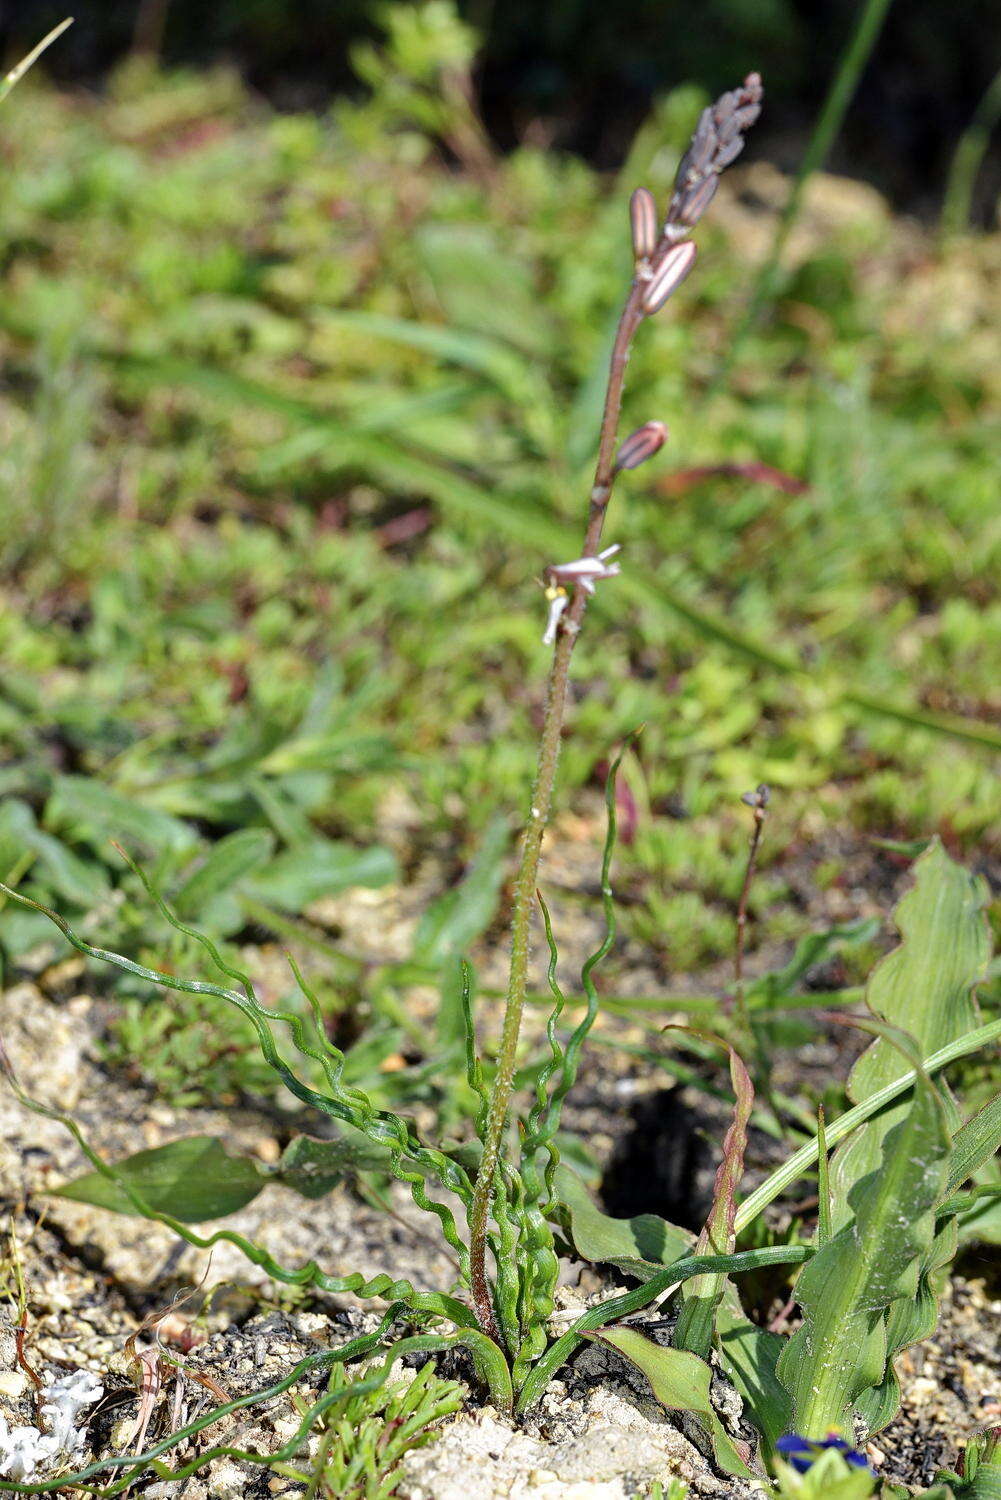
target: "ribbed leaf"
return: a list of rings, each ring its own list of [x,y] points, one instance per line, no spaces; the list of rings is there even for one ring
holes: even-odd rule
[[[829,1429],[847,1425],[852,1405],[863,1392],[883,1384],[888,1356],[886,1313],[896,1299],[917,1296],[922,1263],[929,1261],[935,1237],[935,1206],[945,1185],[950,1141],[942,1105],[926,1075],[920,1078],[908,1110],[886,1137],[877,1168],[852,1186],[847,1204],[853,1217],[816,1254],[798,1278],[796,1292],[804,1320],[780,1356],[776,1372],[793,1400],[794,1430],[809,1438],[822,1438]]]
[[[972,987],[982,976],[990,954],[984,908],[986,893],[983,882],[953,862],[936,839],[914,864],[915,884],[897,907],[895,915],[902,943],[877,965],[867,985],[866,1001],[874,1016],[906,1031],[916,1042],[922,1056],[930,1055],[977,1027],[978,1017]],[[887,1110],[839,1147],[831,1162],[834,1227],[839,1228],[848,1218],[848,1197],[854,1183],[877,1167],[888,1132],[905,1116],[908,1106],[905,1102]],[[888,1038],[879,1036],[864,1053],[851,1071],[847,1092],[859,1104],[905,1073],[909,1064]],[[953,1108],[949,1119],[958,1124]]]

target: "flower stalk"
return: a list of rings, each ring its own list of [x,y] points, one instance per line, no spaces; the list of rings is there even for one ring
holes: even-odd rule
[[[633,195],[629,209],[635,261],[634,276],[617,327],[611,357],[581,560],[597,560],[607,511],[616,473],[643,460],[634,456],[636,433],[624,444],[625,462],[615,463],[615,449],[627,364],[632,341],[641,322],[661,308],[692,268],[696,248],[687,236],[712,197],[719,172],[740,152],[744,131],[758,115],[762,90],[759,76],[751,74],[739,90],[731,91],[703,112],[690,147],[681,163],[665,223],[657,241],[651,246],[651,196],[643,189]],[[482,1152],[469,1219],[470,1281],[474,1309],[483,1332],[500,1343],[487,1269],[489,1220],[512,1092],[527,985],[531,926],[543,837],[550,815],[567,701],[571,660],[595,577],[610,576],[590,570],[573,577],[570,603],[550,615],[550,634],[555,640],[529,815],[522,834],[520,859],[514,889],[508,986],[495,1072],[482,1138]],[[661,442],[648,442],[650,457]]]
[[[571,603],[560,622],[549,676],[537,766],[528,820],[523,831],[519,866],[514,889],[509,976],[499,1049],[484,1134],[482,1154],[469,1221],[471,1284],[474,1307],[484,1332],[498,1338],[486,1270],[487,1226],[512,1089],[527,985],[531,927],[543,835],[550,814],[567,699],[571,660],[590,592],[581,584],[575,587]],[[613,460],[629,347],[644,314],[640,303],[646,283],[636,276],[620,318],[612,353],[597,459],[582,557],[596,557],[615,474]]]

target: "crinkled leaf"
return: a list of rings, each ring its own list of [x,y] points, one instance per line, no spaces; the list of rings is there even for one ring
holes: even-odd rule
[[[272,1178],[307,1198],[316,1199],[323,1197],[345,1178],[363,1171],[385,1169],[389,1159],[389,1153],[368,1140],[361,1132],[342,1125],[338,1138],[325,1140],[304,1136],[295,1137],[285,1149]]]
[[[900,1406],[900,1386],[892,1362],[895,1355],[932,1335],[939,1322],[938,1302],[945,1288],[949,1268],[955,1256],[958,1240],[958,1229],[955,1217],[949,1217],[938,1229],[930,1249],[923,1258],[916,1295],[897,1298],[889,1307],[886,1319],[887,1366],[882,1382],[877,1386],[861,1393],[855,1404],[855,1410],[862,1418],[870,1434],[878,1432],[894,1418]]]
[[[669,1410],[693,1413],[711,1441],[716,1462],[726,1473],[747,1478],[754,1477],[748,1464],[750,1454],[745,1444],[730,1438],[713,1408],[710,1399],[711,1371],[710,1366],[692,1352],[666,1348],[654,1343],[639,1331],[628,1328],[615,1328],[587,1336],[613,1347],[645,1375],[657,1400]]]
[[[150,1207],[186,1223],[197,1223],[231,1214],[248,1204],[265,1186],[267,1179],[263,1169],[248,1158],[228,1154],[220,1140],[210,1136],[192,1136],[134,1154],[113,1165],[118,1176],[135,1189]],[[98,1171],[86,1173],[55,1190],[57,1196],[130,1215],[140,1213],[121,1186]]]

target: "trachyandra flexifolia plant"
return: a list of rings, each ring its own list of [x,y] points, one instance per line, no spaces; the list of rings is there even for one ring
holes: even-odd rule
[[[755,1089],[731,1039],[722,1037],[735,1101],[707,1223],[698,1237],[659,1218],[617,1221],[599,1212],[555,1145],[561,1111],[598,1006],[593,973],[614,939],[609,871],[615,832],[614,764],[606,788],[608,820],[601,884],[607,934],[583,968],[584,1015],[567,1039],[558,1030],[565,1000],[556,980],[556,947],[547,910],[537,891],[542,838],[550,815],[573,650],[595,588],[615,588],[620,547],[601,543],[615,478],[655,456],[667,437],[663,423],[649,420],[615,449],[629,346],[643,321],[658,312],[692,269],[696,253],[691,234],[760,109],[761,81],[754,75],[703,112],[662,223],[651,194],[639,188],[629,206],[635,269],[614,341],[581,555],[543,569],[548,612],[544,639],[553,649],[537,769],[514,888],[509,983],[492,1078],[476,1053],[469,971],[462,992],[468,1084],[476,1101],[473,1147],[430,1146],[408,1120],[344,1081],[345,1056],[327,1037],[318,1001],[293,963],[310,1019],[262,1006],[249,979],[226,962],[212,942],[177,917],[145,881],[163,917],[202,947],[231,987],[154,970],[83,940],[59,915],[3,885],[4,894],[51,917],[77,950],[157,987],[235,1006],[254,1028],[262,1055],[292,1094],[339,1126],[337,1139],[294,1138],[275,1167],[229,1154],[215,1137],[189,1137],[109,1165],[93,1151],[70,1116],[27,1097],[0,1051],[0,1062],[24,1104],[67,1125],[94,1169],[59,1190],[67,1197],[162,1222],[199,1249],[228,1240],[278,1282],[388,1302],[376,1329],[336,1349],[319,1349],[274,1386],[228,1402],[139,1453],[98,1459],[73,1475],[0,1484],[28,1494],[112,1476],[102,1494],[121,1494],[144,1469],[177,1480],[221,1453],[272,1466],[291,1465],[317,1431],[327,1472],[341,1475],[355,1459],[337,1436],[340,1412],[368,1410],[366,1396],[382,1390],[394,1358],[465,1346],[494,1405],[508,1413],[528,1410],[585,1339],[598,1338],[643,1372],[664,1407],[684,1413],[688,1428],[727,1473],[749,1477],[773,1466],[787,1490],[802,1465],[844,1469],[855,1485],[875,1482],[857,1444],[892,1419],[899,1397],[892,1357],[935,1327],[936,1301],[960,1238],[976,1233],[976,1216],[995,1189],[978,1182],[1001,1140],[1001,1095],[968,1118],[934,1073],[1001,1036],[1001,1020],[980,1025],[973,990],[989,958],[981,886],[933,844],[918,862],[914,887],[898,909],[901,943],[873,972],[867,996],[873,1040],[848,1080],[853,1107],[808,1138],[742,1202],[737,1201]],[[419,1210],[433,1217],[458,1271],[447,1290],[419,1290],[406,1278],[284,1266],[264,1247],[226,1228],[203,1237],[189,1227],[243,1208],[271,1181],[318,1199],[347,1173],[375,1170],[407,1185]],[[372,1357],[383,1360],[349,1383],[335,1373],[318,1399],[298,1403],[298,1430],[279,1452],[262,1455],[219,1445],[172,1469],[163,1456],[233,1413],[289,1390],[300,1380]],[[539,902],[549,951],[548,1056],[535,1075],[534,1099],[511,1131],[511,1103],[529,965],[531,920]],[[582,1259],[615,1266],[638,1285],[587,1309],[557,1338],[549,1331],[563,1243]],[[813,1241],[740,1251],[737,1239],[781,1192],[816,1167],[819,1219]],[[760,1328],[744,1313],[734,1277],[758,1268],[799,1265],[800,1325],[790,1339]],[[728,1431],[711,1402],[714,1357],[737,1387],[758,1437],[757,1449]],[[681,1303],[669,1347],[621,1320],[672,1294]],[[740,938],[737,979],[744,1030],[769,1011],[769,989],[744,981]],[[310,1074],[303,1078],[276,1044],[283,1026]],[[752,799],[759,831],[766,789]]]

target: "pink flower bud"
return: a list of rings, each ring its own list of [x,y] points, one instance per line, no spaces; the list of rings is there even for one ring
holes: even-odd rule
[[[634,257],[638,261],[649,258],[653,254],[658,238],[657,214],[655,200],[647,188],[638,188],[632,194],[630,200],[630,219]]]
[[[718,188],[719,178],[712,174],[697,183],[694,187],[679,195],[676,215],[678,223],[690,227],[696,224],[710,204]]]
[[[671,248],[660,262],[645,289],[642,302],[643,312],[649,315],[656,313],[674,292],[691,271],[697,253],[695,243],[685,240]]]
[[[668,430],[665,424],[659,421],[652,421],[643,425],[624,440],[619,449],[615,465],[616,471],[635,469],[658,452],[663,445],[668,435]]]

